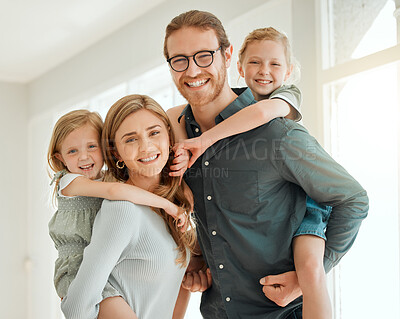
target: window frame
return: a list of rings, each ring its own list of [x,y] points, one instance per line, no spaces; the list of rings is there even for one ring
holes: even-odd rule
[[[329,18],[329,10],[330,0],[314,0],[315,9],[316,39],[317,62],[316,81],[315,86],[317,93],[317,105],[322,105],[322,111],[319,118],[322,123],[322,132],[319,132],[325,149],[331,154],[334,146],[332,142],[334,132],[332,131],[331,120],[336,117],[333,113],[337,111],[331,107],[329,88],[330,84],[350,77],[363,72],[397,63],[398,67],[399,80],[397,85],[398,89],[398,94],[400,97],[400,0],[394,0],[396,8],[394,14],[397,24],[397,45],[379,51],[360,58],[355,59],[339,64],[332,63],[333,57],[331,53],[333,50],[329,40],[333,31],[333,27]],[[335,319],[341,318],[339,308],[340,310],[340,271],[335,267],[328,276],[328,287],[331,298],[333,310],[333,315]],[[400,158],[400,127],[397,127],[398,153],[398,158]],[[397,181],[400,189],[400,162],[399,164]],[[398,214],[400,217],[400,196],[398,196]],[[400,234],[400,218],[398,228]]]

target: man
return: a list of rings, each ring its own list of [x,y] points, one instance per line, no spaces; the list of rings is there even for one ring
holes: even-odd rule
[[[330,157],[302,126],[285,119],[277,119],[254,130],[219,141],[207,150],[186,173],[185,179],[194,194],[198,238],[201,250],[212,275],[212,286],[203,293],[201,311],[204,318],[249,318],[254,319],[301,318],[301,300],[298,285],[292,277],[294,267],[291,243],[293,235],[303,219],[305,212],[306,193],[318,202],[333,207],[326,233],[327,238],[324,262],[326,271],[330,270],[350,248],[355,239],[362,220],[367,216],[368,199],[365,191],[345,170]],[[193,139],[241,109],[255,102],[250,90],[235,92],[229,87],[226,70],[231,65],[232,49],[221,22],[212,14],[193,10],[175,17],[167,27],[164,45],[164,54],[170,63],[172,78],[181,94],[187,99],[189,105],[175,108],[168,112],[174,126],[183,115],[188,137]],[[275,300],[273,294],[268,295],[268,289],[276,289],[273,284],[263,289],[270,299],[266,298],[259,280],[268,275],[282,274],[278,281],[283,292],[278,298],[290,300],[281,307],[269,299]],[[196,275],[202,287],[207,286],[207,277],[201,272]],[[290,291],[282,282],[291,277],[288,284]]]

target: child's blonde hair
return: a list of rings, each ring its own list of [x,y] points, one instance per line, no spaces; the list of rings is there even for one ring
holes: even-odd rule
[[[56,123],[53,129],[52,135],[49,146],[47,155],[47,159],[49,167],[54,173],[56,173],[62,170],[67,169],[63,162],[54,156],[58,153],[60,153],[62,144],[67,136],[73,131],[89,123],[97,132],[100,140],[101,135],[103,126],[103,122],[100,116],[97,112],[91,112],[87,110],[81,109],[83,110],[75,110],[68,113],[62,116]],[[52,174],[49,170],[49,172],[50,178]],[[55,190],[56,192],[57,184],[59,183],[56,183]]]
[[[296,83],[300,78],[300,68],[299,64],[292,54],[291,46],[288,38],[285,33],[279,31],[272,27],[265,28],[259,28],[254,30],[247,35],[240,49],[238,54],[238,58],[240,65],[242,65],[246,49],[249,44],[256,41],[270,40],[281,44],[284,49],[286,62],[289,68],[293,64],[293,69],[292,73],[290,77],[286,82]]]

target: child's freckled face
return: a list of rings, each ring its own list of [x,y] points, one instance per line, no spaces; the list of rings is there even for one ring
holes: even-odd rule
[[[67,168],[69,172],[83,175],[92,180],[97,179],[101,177],[101,172],[104,162],[102,154],[98,132],[89,123],[83,126],[74,130],[66,137],[61,146],[60,152],[55,155],[58,159],[62,161]]]
[[[245,79],[247,85],[251,89],[256,100],[261,100],[268,97],[268,95],[280,87],[284,82],[290,76],[291,70],[286,61],[286,57],[284,48],[282,44],[271,40],[262,40],[249,43],[245,51],[242,63],[239,67],[239,72]]]

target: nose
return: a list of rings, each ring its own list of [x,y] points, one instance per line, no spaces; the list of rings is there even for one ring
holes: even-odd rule
[[[270,70],[269,66],[266,64],[261,64],[259,68],[259,69],[258,73],[264,75],[269,74]]]
[[[147,138],[142,138],[141,140],[140,138],[139,145],[139,152],[147,152],[151,144],[150,140]]]
[[[78,154],[80,155],[79,158],[81,160],[86,160],[88,158],[88,154],[87,150],[83,150]]]
[[[189,64],[187,70],[185,72],[187,76],[191,77],[195,77],[199,74],[201,73],[201,68],[197,66],[198,65],[194,62],[193,57],[189,57]]]

